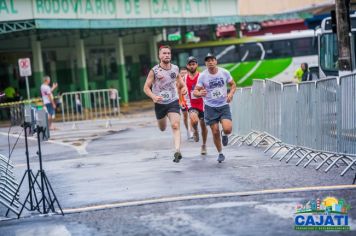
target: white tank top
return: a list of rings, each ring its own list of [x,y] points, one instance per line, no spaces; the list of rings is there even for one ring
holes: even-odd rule
[[[160,104],[168,104],[176,100],[178,100],[178,96],[176,83],[176,79],[178,75],[179,71],[179,70],[178,66],[171,64],[171,68],[168,70],[164,69],[158,65],[154,66],[152,69],[154,73],[154,80],[152,88],[152,91],[155,95],[163,97],[163,101],[157,102]]]

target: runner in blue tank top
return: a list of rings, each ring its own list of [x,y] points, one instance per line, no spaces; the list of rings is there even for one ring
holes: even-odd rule
[[[161,131],[165,131],[167,124],[167,116],[170,122],[173,133],[175,151],[173,161],[178,163],[182,157],[180,150],[181,141],[180,126],[180,108],[178,100],[177,86],[183,94],[186,94],[187,90],[186,86],[179,74],[179,70],[178,66],[171,64],[171,48],[168,46],[161,46],[159,49],[159,55],[160,63],[151,69],[147,77],[144,87],[145,94],[151,98],[155,104],[155,112],[158,123],[158,126]]]

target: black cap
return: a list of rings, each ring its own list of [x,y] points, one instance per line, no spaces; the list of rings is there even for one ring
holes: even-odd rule
[[[198,61],[194,56],[190,56],[189,58],[188,56],[187,63],[185,64],[190,64],[188,63],[192,62],[198,63]]]
[[[215,55],[211,53],[209,53],[205,56],[205,60],[206,62],[209,58],[213,58],[216,59]]]

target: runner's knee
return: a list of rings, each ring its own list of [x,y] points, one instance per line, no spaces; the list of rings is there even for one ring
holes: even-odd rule
[[[223,128],[224,135],[225,134],[231,134],[232,131],[232,127],[226,127],[228,128]]]
[[[175,130],[179,129],[179,122],[173,122],[171,126],[173,130]]]
[[[195,117],[191,119],[191,123],[193,127],[196,127],[198,125],[198,121]]]

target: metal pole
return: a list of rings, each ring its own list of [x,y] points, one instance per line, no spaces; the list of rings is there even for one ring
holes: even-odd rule
[[[25,149],[26,159],[27,167],[28,179],[29,185],[30,209],[31,211],[34,210],[32,196],[32,187],[31,189],[32,184],[36,184],[32,182],[31,174],[32,172],[30,168],[29,154],[28,143],[27,129],[30,128],[31,128],[31,124],[26,122],[25,121],[23,125],[25,140]]]
[[[46,210],[46,198],[44,190],[44,183],[43,172],[42,161],[41,144],[40,135],[43,131],[44,132],[43,128],[37,125],[37,135],[38,149],[39,165],[40,169],[39,170],[39,174],[38,172],[40,179],[41,177],[41,190],[42,196],[43,212],[41,213],[47,213]]]
[[[339,57],[338,62],[339,70],[342,71],[350,71],[352,70],[351,65],[351,48],[350,39],[349,32],[350,34],[349,10],[349,6],[350,0],[336,0],[335,3],[336,12],[337,34],[338,41]]]
[[[30,93],[29,86],[28,77],[27,76],[25,77],[26,85],[27,95],[27,99],[30,100]]]

